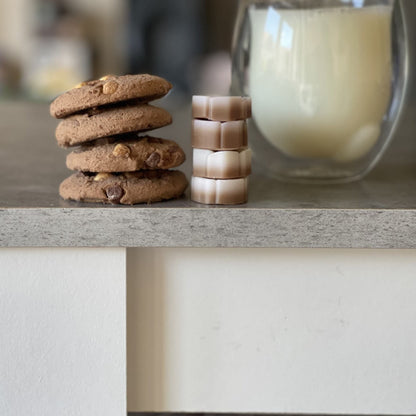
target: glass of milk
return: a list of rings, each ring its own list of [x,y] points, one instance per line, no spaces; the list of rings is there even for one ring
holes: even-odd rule
[[[374,167],[393,137],[402,111],[407,83],[407,52],[406,35],[400,8],[393,0],[240,0],[239,12],[235,29],[233,51],[233,77],[232,94],[252,96],[253,118],[250,127],[250,141],[257,167],[280,179],[292,181],[345,182],[360,179]]]

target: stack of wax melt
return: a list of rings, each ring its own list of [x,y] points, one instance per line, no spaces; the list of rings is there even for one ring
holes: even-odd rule
[[[251,99],[247,97],[216,97],[194,96],[192,103],[193,120],[192,125],[193,171],[191,190],[191,199],[196,202],[207,204],[239,204],[247,202],[248,177],[251,172],[251,151],[248,147],[247,128],[246,118],[251,117]]]

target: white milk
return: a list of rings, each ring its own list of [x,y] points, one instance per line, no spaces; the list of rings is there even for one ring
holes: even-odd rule
[[[261,10],[250,9],[251,31],[251,50],[249,84],[253,105],[253,116],[261,132],[269,142],[287,155],[305,158],[326,158],[346,162],[355,160],[363,156],[373,147],[379,136],[383,117],[387,110],[391,95],[391,24],[392,8],[387,6],[375,6],[362,9],[346,8],[295,10],[277,10],[272,8]]]

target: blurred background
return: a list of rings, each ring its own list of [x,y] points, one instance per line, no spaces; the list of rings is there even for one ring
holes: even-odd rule
[[[49,101],[62,92],[85,80],[108,74],[139,73],[147,72],[163,76],[174,84],[174,98],[187,97],[192,93],[228,94],[230,83],[230,53],[233,24],[237,6],[237,0],[15,0],[0,0],[0,100],[17,98],[39,101]]]

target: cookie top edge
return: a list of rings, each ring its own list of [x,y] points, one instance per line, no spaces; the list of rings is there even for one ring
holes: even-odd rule
[[[50,106],[50,114],[56,118],[64,118],[68,116],[91,108],[133,100],[140,100],[144,103],[152,101],[164,97],[172,88],[172,84],[168,81],[156,75],[144,74],[139,74],[135,75],[127,75],[117,76],[111,75],[103,77],[99,79],[84,82],[56,97]]]

